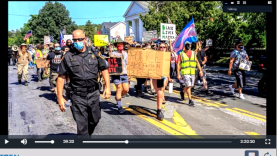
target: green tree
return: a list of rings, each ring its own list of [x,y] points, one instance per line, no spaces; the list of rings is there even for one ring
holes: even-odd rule
[[[54,2],[54,3],[50,2],[46,2],[42,9],[41,8],[38,15],[34,15],[30,16],[33,17],[29,21],[29,25],[35,37],[34,39],[36,43],[43,43],[44,39],[44,36],[50,35],[54,37],[54,41],[52,42],[58,42],[60,37],[60,27],[62,30],[65,25],[67,33],[70,33],[74,28],[75,30],[75,23],[72,22],[70,17],[69,16],[69,12],[64,5],[58,2]]]
[[[139,15],[141,20],[142,20],[147,31],[152,30],[157,30],[159,36],[160,30],[160,23],[168,23],[168,17],[174,25],[176,23],[176,29],[179,34],[191,19],[192,17],[194,18],[195,26],[198,35],[198,39],[204,41],[208,38],[211,38],[213,41],[213,47],[228,48],[232,48],[233,46],[234,38],[239,37],[244,41],[244,45],[248,45],[248,47],[266,47],[265,39],[266,41],[265,22],[265,13],[224,13],[222,9],[223,4],[219,1],[151,1],[149,7],[149,12],[143,16]]]
[[[94,31],[94,27],[91,23],[90,20],[88,20],[85,25],[84,27],[84,31],[86,36],[87,37],[91,39],[92,42],[93,40]]]

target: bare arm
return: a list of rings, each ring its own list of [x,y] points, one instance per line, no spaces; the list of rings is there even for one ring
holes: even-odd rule
[[[63,98],[63,92],[64,84],[66,76],[62,75],[60,75],[59,77],[58,75],[57,82],[57,95],[58,101]]]
[[[179,75],[181,68],[180,63],[182,62],[178,60],[176,66],[177,64],[177,75]]]
[[[246,59],[248,62],[249,60],[249,58],[247,54]]]
[[[229,71],[231,71],[233,63],[235,58],[230,58],[229,69]]]
[[[207,57],[204,57],[204,61],[202,61],[202,65],[206,64],[207,60]]]

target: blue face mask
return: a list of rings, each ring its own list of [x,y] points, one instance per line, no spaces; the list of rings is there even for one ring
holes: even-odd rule
[[[61,49],[61,47],[57,47],[56,46],[55,51],[60,51]]]
[[[79,50],[83,49],[84,45],[83,42],[74,42],[74,47],[78,50]]]

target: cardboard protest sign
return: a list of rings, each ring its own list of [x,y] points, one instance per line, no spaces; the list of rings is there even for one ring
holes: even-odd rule
[[[170,52],[164,52],[151,49],[147,49],[145,50],[137,48],[129,48],[128,53],[127,76],[128,75],[129,77],[144,78],[161,79],[162,75],[163,76],[169,77],[170,67]]]
[[[107,61],[109,65],[108,69],[109,75],[122,75],[123,70],[122,61],[122,57],[105,57],[106,62]]]
[[[47,60],[42,58],[41,59],[37,59],[35,60],[36,64],[36,67],[39,68],[45,68],[46,66],[46,64]]]
[[[206,42],[206,46],[212,46],[212,39],[207,39]]]
[[[133,37],[132,36],[129,36],[125,37],[125,42],[130,43],[128,44],[133,44]]]
[[[50,42],[50,37],[48,36],[44,36],[44,44],[49,44]]]
[[[157,31],[155,30],[151,31],[144,31],[142,37],[142,42],[147,42],[152,40],[150,39],[157,38],[158,38]]]
[[[94,35],[94,45],[97,46],[106,46],[108,44],[109,40],[108,39],[108,35]]]
[[[160,36],[162,41],[163,40],[164,40],[168,41],[169,37],[171,41],[174,41],[175,40],[177,35],[176,34],[176,25],[174,24],[169,24],[161,23],[160,32],[161,36]]]

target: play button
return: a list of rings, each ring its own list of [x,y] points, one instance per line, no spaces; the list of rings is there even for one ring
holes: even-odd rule
[[[5,139],[5,144],[9,143],[9,141]]]

